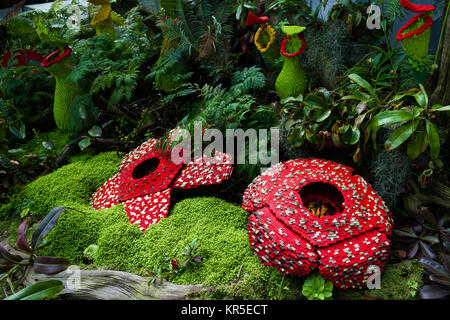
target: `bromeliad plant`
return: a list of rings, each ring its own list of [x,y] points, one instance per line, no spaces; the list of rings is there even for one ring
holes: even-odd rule
[[[69,261],[63,258],[48,256],[38,256],[37,253],[44,239],[56,224],[59,218],[64,211],[70,208],[64,207],[56,207],[50,211],[34,231],[32,235],[31,244],[27,239],[27,221],[25,220],[18,228],[18,236],[16,246],[18,250],[22,251],[25,255],[12,254],[4,247],[0,245],[0,282],[7,281],[12,292],[15,292],[12,280],[13,275],[20,270],[30,267],[36,272],[50,275],[58,273],[67,269],[69,265]]]

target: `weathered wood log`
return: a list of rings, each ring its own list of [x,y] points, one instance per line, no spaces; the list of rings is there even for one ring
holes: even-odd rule
[[[94,300],[181,300],[185,299],[186,294],[199,291],[205,288],[201,285],[177,285],[164,280],[160,281],[159,280],[152,284],[148,284],[150,278],[141,277],[137,275],[125,272],[106,270],[80,270],[77,266],[73,266],[68,269],[55,275],[38,274],[30,268],[27,272],[23,281],[24,285],[28,286],[40,281],[53,280],[61,280],[66,288],[59,294],[77,299]]]

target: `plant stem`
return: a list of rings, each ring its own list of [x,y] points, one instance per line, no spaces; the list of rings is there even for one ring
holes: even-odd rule
[[[20,267],[20,264],[16,264],[13,268],[8,271],[5,275],[0,278],[0,282],[8,278],[9,278],[9,277],[14,271]]]
[[[437,49],[435,56],[434,63],[432,64],[436,64],[439,53],[440,48],[443,34],[447,19],[450,7],[450,1],[447,6],[446,12],[442,25],[440,36]]]
[[[284,274],[281,281],[281,282],[279,286],[277,297],[278,300],[282,299],[281,298],[281,292],[283,287],[285,276]]]
[[[137,125],[137,122],[125,113],[114,106],[105,98],[102,96],[99,97],[102,99],[106,104],[107,102],[107,109],[116,114],[123,117],[124,118],[129,122],[134,125]]]

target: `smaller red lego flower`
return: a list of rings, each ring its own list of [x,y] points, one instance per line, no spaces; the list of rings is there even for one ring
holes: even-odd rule
[[[51,66],[52,65],[61,61],[71,54],[72,50],[71,48],[67,47],[66,49],[65,47],[63,54],[60,55],[61,49],[59,49],[55,51],[43,59],[41,63],[41,67],[46,68]]]
[[[214,157],[204,157],[197,158],[184,165],[181,161],[178,165],[171,160],[172,151],[170,147],[163,152],[159,146],[160,141],[156,139],[150,139],[124,157],[119,165],[119,172],[111,178],[92,195],[92,208],[97,209],[108,208],[120,203],[124,204],[130,223],[139,225],[141,230],[147,229],[150,225],[155,224],[168,215],[169,210],[171,190],[175,188],[184,189],[194,188],[203,185],[219,184],[230,177],[233,170],[231,155],[216,151]],[[168,139],[172,139],[175,131],[172,132]]]

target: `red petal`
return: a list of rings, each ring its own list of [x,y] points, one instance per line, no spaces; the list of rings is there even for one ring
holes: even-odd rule
[[[207,185],[218,184],[228,179],[231,175],[233,170],[232,159],[231,155],[216,151],[214,158],[202,157],[188,163],[183,169],[180,174],[172,184],[172,187],[176,188],[187,189],[197,187],[203,185]]]
[[[368,265],[376,265],[381,269],[388,259],[390,242],[384,234],[377,231],[372,231],[343,242],[318,250],[320,258],[319,271],[324,278],[332,282],[336,286],[343,289],[361,289],[365,287],[367,280],[370,275],[367,271]]]
[[[125,210],[131,224],[137,224],[142,231],[146,230],[151,225],[158,223],[160,219],[167,217],[169,210],[171,189],[169,188],[165,190],[129,200],[124,203]]]
[[[285,225],[278,220],[273,215],[268,208],[263,208],[250,216],[248,226],[249,240],[252,247],[262,262],[267,266],[271,266],[276,268],[284,274],[296,274],[302,276],[307,274],[317,266],[317,254],[312,251],[313,247],[304,240],[291,231],[288,226]]]
[[[119,203],[120,203],[119,198],[119,182],[121,178],[120,174],[118,173],[111,178],[102,185],[92,196],[91,204],[93,208],[97,210],[100,209],[109,208]]]
[[[249,11],[245,25],[245,27],[248,27],[255,24],[260,24],[269,20],[269,18],[265,16],[261,17],[259,17],[254,14],[250,12]]]
[[[414,12],[426,12],[430,11],[435,10],[435,6],[431,5],[420,5],[411,3],[409,0],[401,0],[400,2],[401,4],[406,10]]]

